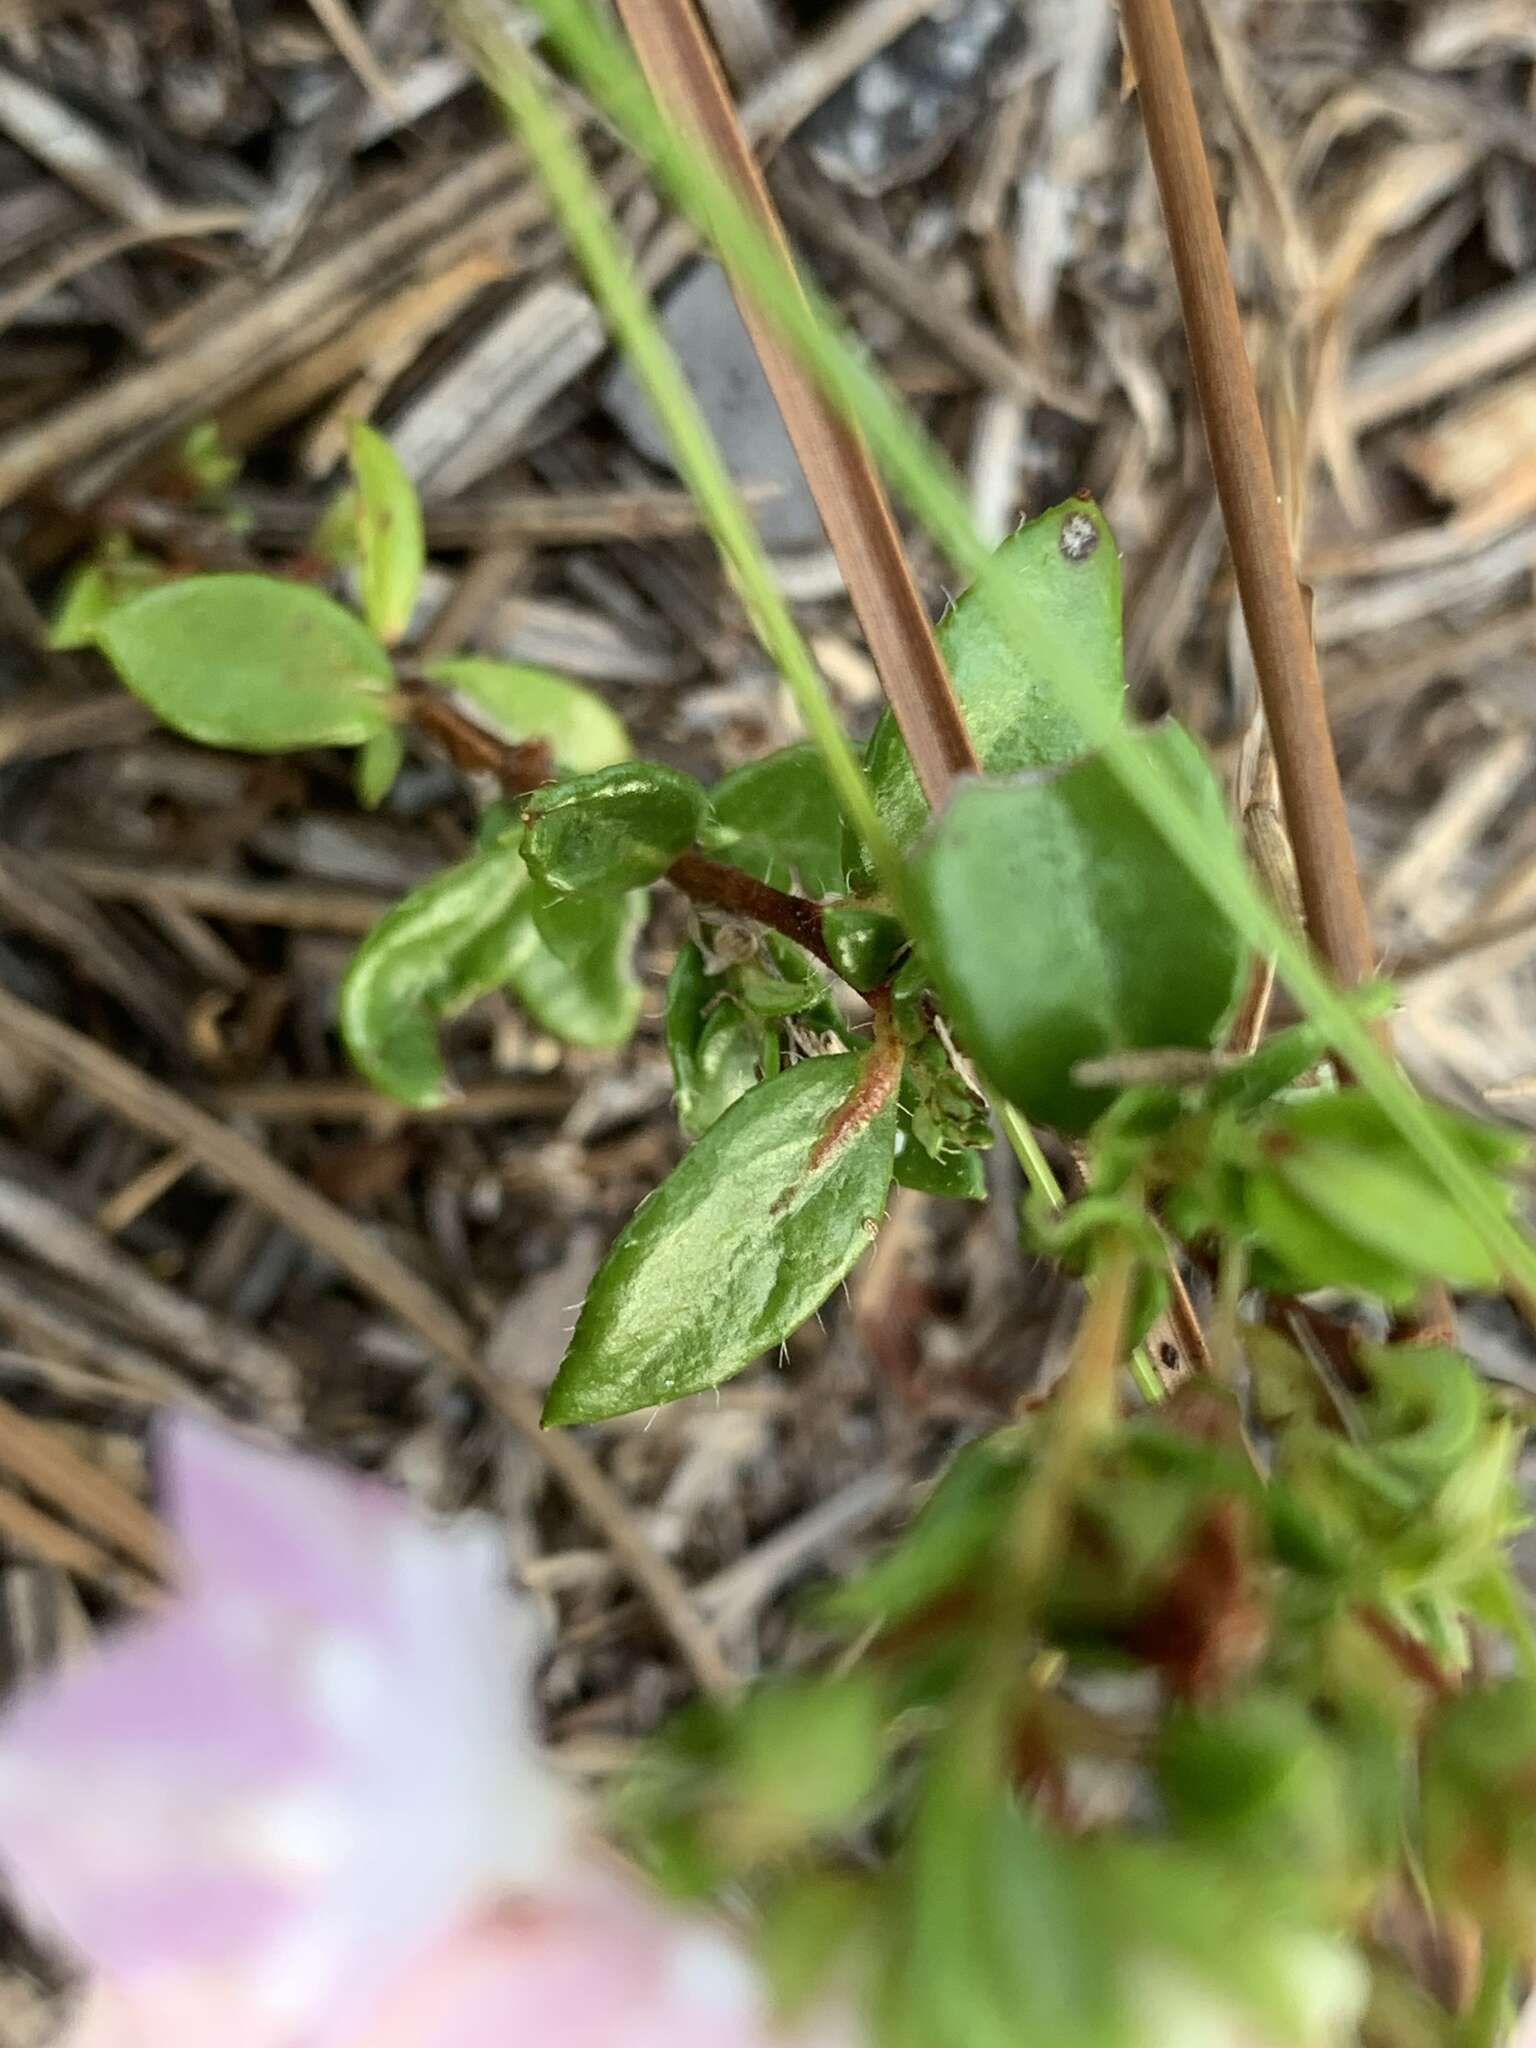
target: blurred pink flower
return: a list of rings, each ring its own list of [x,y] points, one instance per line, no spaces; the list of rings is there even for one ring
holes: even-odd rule
[[[477,2048],[478,2041],[559,2041],[561,2048],[755,2048],[771,2038],[752,1971],[722,1931],[671,1914],[611,1869],[585,1835],[573,1800],[536,1753],[529,1724],[536,1627],[502,1582],[498,1543],[488,1526],[434,1527],[393,1490],[178,1419],[165,1432],[165,1509],[189,1563],[183,1596],[23,1697],[0,1722],[0,1844],[21,1893],[98,1974],[70,2040],[78,2048]]]
[[[582,1887],[559,1898],[510,1901],[467,1920],[396,1978],[357,2026],[280,2038],[314,2048],[532,2048],[825,2048],[855,2048],[856,2036],[838,2013],[792,2033],[774,2028],[760,1984],[743,1953],[722,1930],[704,1921],[665,1913],[646,1895],[594,1865],[583,1876]],[[279,2038],[251,2028],[228,1984],[209,1978],[172,1978],[143,1980],[130,1989],[97,1985],[59,2048],[250,2048]]]

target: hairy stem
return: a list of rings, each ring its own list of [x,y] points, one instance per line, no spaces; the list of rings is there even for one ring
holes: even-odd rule
[[[821,908],[814,903],[781,890],[741,870],[691,850],[672,862],[665,878],[696,903],[771,927],[796,943],[834,973],[838,973],[825,948]]]
[[[451,704],[443,695],[412,679],[405,679],[400,690],[412,724],[439,742],[456,767],[465,773],[480,772],[491,774],[508,797],[522,796],[554,780],[555,764],[549,742],[539,738],[518,743],[506,742]]]

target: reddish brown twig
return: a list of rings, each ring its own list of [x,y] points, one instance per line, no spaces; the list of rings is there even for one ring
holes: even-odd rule
[[[821,908],[813,902],[781,890],[749,874],[691,850],[678,858],[667,870],[666,879],[695,902],[770,927],[795,942],[833,972],[838,972],[825,947]]]
[[[732,277],[733,289],[812,492],[892,709],[930,804],[939,805],[956,773],[976,772],[978,764],[927,615],[916,590],[886,494],[860,436],[840,419],[739,279]],[[783,255],[785,292],[800,291],[784,232],[691,0],[617,0],[618,8],[658,102],[694,132]]]
[[[555,766],[550,744],[541,738],[515,743],[503,740],[427,686],[411,679],[402,681],[402,693],[414,725],[437,740],[457,768],[464,772],[484,772],[494,777],[508,797],[522,796],[554,780]]]

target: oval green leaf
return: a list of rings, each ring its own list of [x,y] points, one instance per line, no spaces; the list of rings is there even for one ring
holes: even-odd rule
[[[1078,496],[1025,523],[997,549],[987,570],[959,599],[937,626],[937,638],[978,757],[988,774],[1003,775],[1073,761],[1093,744],[1067,707],[1085,697],[1119,718],[1125,693],[1119,557],[1109,527],[1094,501]],[[912,846],[929,818],[928,808],[894,719],[887,710],[874,728],[865,759],[876,809],[900,848]],[[1022,655],[1015,641],[1027,612],[1051,626],[1043,645],[1071,648],[1069,669],[1042,654]],[[1006,615],[994,593],[1008,591]]]
[[[1238,995],[1244,964],[1243,947],[1213,903],[1122,790],[1101,757],[1091,757],[1066,770],[1007,783],[976,781],[962,785],[909,871],[916,935],[961,1042],[996,1088],[1034,1119],[1074,1133],[1084,1130],[1113,1099],[1111,1090],[1082,1088],[1071,1077],[1076,1064],[1117,1050],[1210,1046]],[[1171,722],[1140,737],[1199,805],[1220,816],[1221,795],[1197,745]]]
[[[357,487],[355,509],[362,607],[368,623],[386,645],[398,643],[408,629],[417,602],[425,561],[425,539],[422,512],[415,486],[388,441],[364,421],[354,421],[349,430],[349,456]]]
[[[94,557],[68,577],[49,631],[49,646],[60,651],[73,651],[97,644],[98,629],[110,612],[167,580],[167,571],[159,561],[137,552],[123,535],[110,536]]]
[[[539,1026],[572,1046],[608,1050],[627,1042],[638,1022],[643,993],[632,966],[635,943],[648,911],[644,892],[564,899],[552,905],[542,902],[539,891],[532,889],[508,936],[505,978]]]
[[[939,1197],[976,1201],[986,1200],[987,1192],[984,1162],[979,1150],[954,1146],[935,1157],[914,1138],[909,1130],[900,1130],[894,1162],[894,1180],[900,1185],[916,1192]]]
[[[675,858],[693,844],[706,807],[704,790],[692,777],[657,763],[633,761],[532,792],[523,805],[522,853],[532,872],[550,889],[567,893],[626,891],[660,879]]]
[[[823,915],[823,939],[834,968],[853,988],[865,992],[887,982],[906,943],[906,936],[899,922],[888,914],[853,906],[830,906]]]
[[[389,726],[393,672],[388,653],[365,625],[320,591],[255,573],[192,577],[157,588],[111,611],[96,629],[96,638],[127,686],[169,726],[205,744],[263,753],[335,744],[362,744]]]
[[[350,1056],[383,1092],[420,1108],[443,1102],[449,1090],[438,1041],[438,1025],[494,989],[509,986],[540,1027],[574,1046],[611,1049],[632,1035],[643,996],[630,964],[646,906],[644,896],[615,896],[581,902],[579,927],[535,917],[537,892],[515,847],[501,846],[476,854],[411,892],[365,937],[341,985],[338,1020]]]
[[[365,809],[376,809],[384,801],[404,764],[406,749],[404,734],[399,726],[391,725],[370,737],[359,750],[354,760],[354,786],[358,800]]]
[[[769,1033],[762,1020],[727,998],[705,1019],[697,1048],[694,1079],[686,1107],[679,1102],[679,1120],[690,1136],[700,1137],[736,1102],[762,1080]]]
[[[1296,1272],[1318,1271],[1323,1277],[1303,1280],[1306,1286],[1340,1285],[1377,1293],[1390,1304],[1410,1301],[1421,1282],[1435,1277],[1462,1288],[1492,1288],[1500,1278],[1498,1266],[1460,1208],[1427,1173],[1373,1100],[1356,1088],[1315,1093],[1271,1108],[1263,1123],[1264,1167],[1249,1176],[1246,1207],[1260,1241]],[[1436,1114],[1447,1139],[1465,1153],[1468,1167],[1486,1177],[1488,1198],[1508,1211],[1513,1190],[1503,1175],[1520,1155],[1507,1136],[1443,1111]]]
[[[689,940],[680,951],[668,981],[665,1030],[679,1124],[689,1138],[699,1138],[727,1108],[764,1078],[773,1041],[770,1029],[731,994],[726,976],[709,974],[698,943]]]
[[[416,1107],[430,1107],[444,1100],[449,1089],[438,1043],[438,1022],[506,981],[505,953],[516,927],[532,921],[516,917],[527,884],[526,869],[513,849],[482,853],[443,872],[410,893],[373,927],[353,958],[339,990],[338,1023],[348,1051],[360,1070],[384,1092]]]
[[[631,751],[626,728],[616,714],[591,691],[549,671],[476,656],[430,662],[422,671],[429,680],[455,691],[468,700],[510,744],[540,738],[548,743],[560,768],[569,774],[582,775],[629,759]]]
[[[841,891],[847,884],[843,819],[818,748],[801,742],[745,764],[724,777],[710,792],[711,815],[703,837],[707,848],[761,879],[818,898]]]
[[[834,1122],[866,1074],[864,1057],[845,1054],[809,1059],[750,1090],[718,1119],[629,1222],[591,1286],[571,1346],[545,1406],[546,1424],[592,1421],[675,1399],[725,1381],[784,1338],[817,1308],[859,1257],[884,1209],[891,1174],[895,1123],[894,1089],[867,1119],[839,1132]]]

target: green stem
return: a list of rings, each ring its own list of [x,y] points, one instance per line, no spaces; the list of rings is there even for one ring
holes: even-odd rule
[[[1482,1970],[1473,2006],[1460,2018],[1455,2031],[1456,2048],[1498,2048],[1504,2037],[1514,1965],[1513,1953],[1506,1943],[1485,1936]]]
[[[1137,1257],[1131,1245],[1123,1239],[1108,1239],[1099,1252],[1088,1279],[1088,1301],[1076,1333],[1067,1370],[1040,1418],[1045,1430],[1040,1460],[1024,1493],[1012,1534],[1010,1563],[1014,1597],[1027,1608],[1053,1573],[1059,1558],[1074,1487],[1087,1456],[1113,1426],[1117,1411],[1116,1382]]]
[[[1054,1211],[1060,1211],[1065,1205],[1064,1192],[1029,1123],[1015,1107],[997,1097],[993,1097],[993,1107],[1005,1135],[1032,1190],[1046,1201]]]
[[[788,684],[849,822],[864,840],[882,880],[896,899],[900,888],[899,860],[821,674],[778,589],[769,561],[707,423],[638,281],[587,163],[516,41],[453,0],[445,8],[473,44],[492,87],[525,147],[575,256],[584,270],[615,338],[624,350],[668,438],[676,464],[726,564],[757,636]]]
[[[585,0],[538,0],[539,9],[573,67],[628,141],[661,173],[682,209],[717,246],[729,244],[734,265],[837,404],[860,427],[888,476],[961,575],[975,579],[990,556],[953,471],[906,416],[900,404],[843,336],[823,303],[779,290],[781,258],[705,155],[672,130],[655,105],[621,42],[590,13]],[[1165,770],[1098,706],[1092,689],[1071,692],[1070,709],[1127,794],[1256,952],[1274,954],[1287,985],[1420,1158],[1455,1198],[1511,1281],[1536,1294],[1536,1248],[1510,1219],[1473,1164],[1464,1159],[1340,992],[1254,884],[1229,829],[1204,819]],[[995,590],[989,599],[1009,640],[1031,652],[1037,673],[1071,676],[1080,664],[1068,627],[1042,614],[1018,593]]]
[[[1237,1385],[1241,1349],[1240,1308],[1247,1277],[1247,1256],[1245,1242],[1235,1233],[1223,1239],[1220,1251],[1215,1302],[1212,1316],[1209,1349],[1216,1375],[1230,1387]]]
[[[1165,1391],[1145,1344],[1137,1344],[1130,1353],[1130,1370],[1138,1391],[1147,1405],[1153,1407],[1158,1405],[1165,1399]]]

